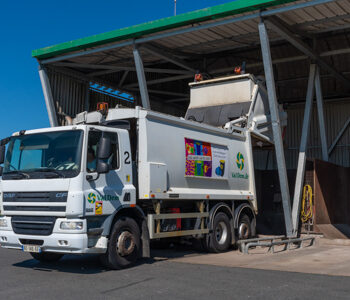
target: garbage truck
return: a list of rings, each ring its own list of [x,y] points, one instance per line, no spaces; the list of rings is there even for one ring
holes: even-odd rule
[[[246,239],[255,235],[257,203],[254,175],[253,148],[273,144],[270,116],[266,90],[263,83],[249,73],[190,83],[190,104],[184,118],[164,114],[139,107],[131,108],[120,107],[110,108],[102,104],[93,112],[81,112],[63,126],[31,130],[22,130],[1,141],[0,156],[2,179],[0,185],[1,196],[0,243],[3,248],[24,250],[40,261],[57,261],[65,254],[100,253],[102,262],[112,269],[119,269],[132,265],[141,257],[150,257],[150,241],[180,237],[198,240],[207,251],[216,252],[226,251],[240,239]],[[285,126],[286,118],[281,109],[281,125]]]

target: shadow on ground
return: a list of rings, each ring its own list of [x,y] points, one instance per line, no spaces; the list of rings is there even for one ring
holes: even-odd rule
[[[78,255],[65,255],[60,261],[49,263],[40,262],[34,259],[28,259],[12,265],[19,268],[27,268],[43,272],[55,272],[53,271],[81,274],[95,274],[110,271],[111,270],[103,266],[99,259],[99,255],[90,254]],[[194,250],[193,245],[171,244],[166,247],[162,247],[162,249],[151,249],[151,258],[144,258],[139,260],[133,267],[135,267],[146,264],[152,264],[170,259],[184,257],[184,256],[205,254],[202,250]]]

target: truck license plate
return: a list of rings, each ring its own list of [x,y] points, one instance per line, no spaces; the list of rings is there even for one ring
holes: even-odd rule
[[[23,245],[22,248],[23,251],[26,252],[30,252],[39,253],[41,252],[41,248],[40,246],[32,245]]]

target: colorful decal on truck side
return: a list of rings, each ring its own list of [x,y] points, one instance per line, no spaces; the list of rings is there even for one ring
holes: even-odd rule
[[[219,178],[227,178],[227,171],[225,167],[227,161],[228,151],[226,147],[196,140],[185,138],[186,163],[185,170],[185,176],[192,177]]]

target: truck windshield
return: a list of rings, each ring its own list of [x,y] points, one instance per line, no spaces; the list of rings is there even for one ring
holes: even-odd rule
[[[80,169],[82,140],[83,132],[80,130],[72,131],[61,131],[32,134],[11,137],[8,145],[7,152],[4,164],[3,180],[10,179],[50,178],[70,178],[78,175]]]

